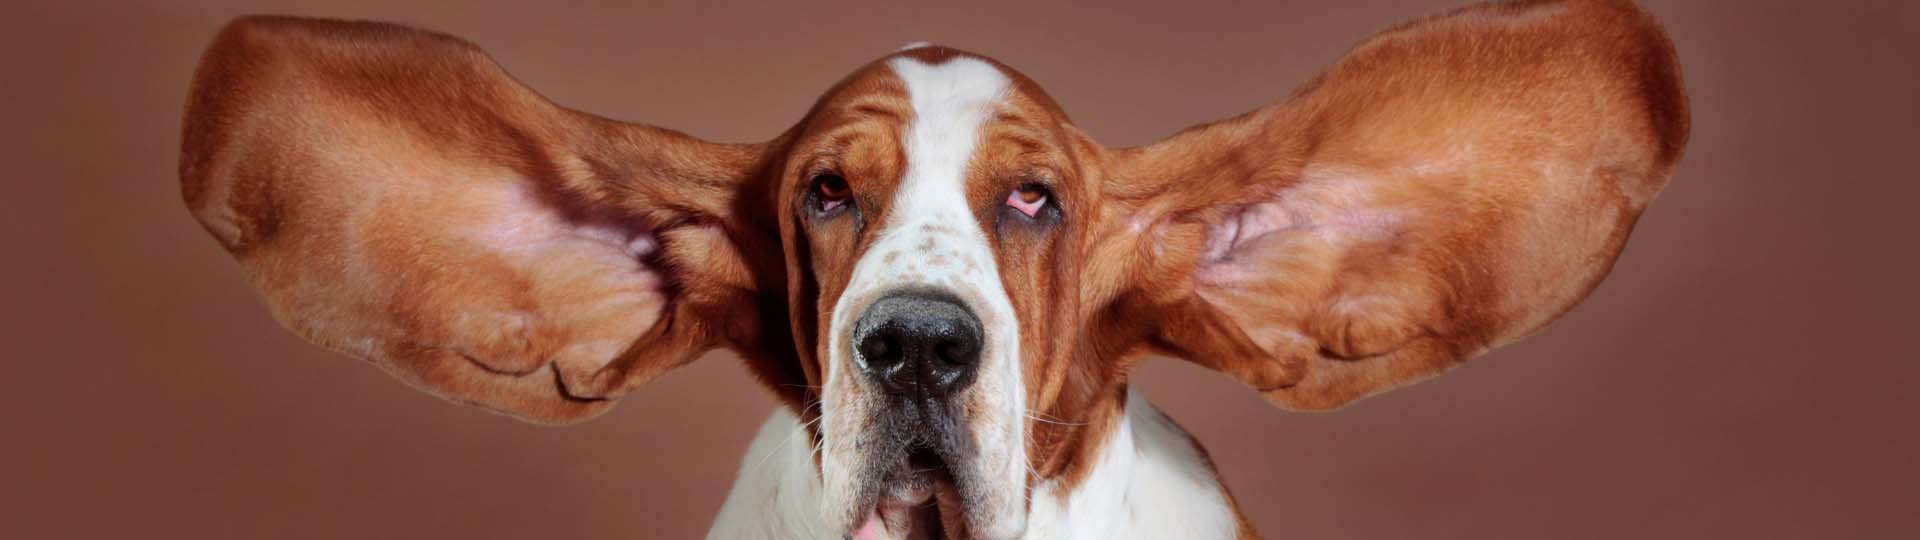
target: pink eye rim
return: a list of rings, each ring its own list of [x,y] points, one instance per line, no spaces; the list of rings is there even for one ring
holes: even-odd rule
[[[1024,185],[1010,192],[1006,201],[1007,206],[1019,211],[1030,218],[1037,217],[1039,213],[1045,206],[1050,198],[1050,194],[1043,186],[1033,185]]]

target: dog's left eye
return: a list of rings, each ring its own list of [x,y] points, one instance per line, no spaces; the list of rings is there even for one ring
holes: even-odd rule
[[[1012,191],[1006,201],[1007,205],[1030,217],[1034,217],[1046,204],[1051,195],[1044,186],[1037,184],[1026,184]]]
[[[850,201],[851,191],[845,179],[841,175],[830,173],[823,173],[815,177],[813,189],[822,212],[829,212],[837,209]]]

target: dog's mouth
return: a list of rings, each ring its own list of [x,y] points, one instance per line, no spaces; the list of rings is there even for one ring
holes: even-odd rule
[[[951,487],[952,475],[944,459],[931,449],[916,449],[911,452],[884,476],[883,485],[878,503],[881,507],[915,507],[930,503],[939,487]]]
[[[850,537],[854,540],[939,539],[950,537],[958,523],[950,523],[942,516],[958,516],[959,501],[957,485],[947,459],[932,448],[913,448],[892,463],[880,466],[884,471],[880,474],[869,513]]]

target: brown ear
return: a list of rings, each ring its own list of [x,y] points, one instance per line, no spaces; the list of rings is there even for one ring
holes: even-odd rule
[[[761,282],[743,252],[744,199],[763,151],[759,145],[716,145],[661,129],[615,122],[555,106],[515,81],[473,45],[452,37],[385,24],[280,18],[244,18],[227,25],[206,53],[194,79],[185,122],[181,169],[183,197],[201,223],[238,259],[278,320],[318,344],[371,361],[417,387],[446,398],[545,422],[577,421],[605,411],[610,399],[715,347],[752,348],[759,323],[752,298]]]
[[[1324,409],[1422,379],[1541,328],[1583,298],[1607,274],[1641,211],[1668,182],[1688,134],[1687,104],[1672,46],[1657,22],[1628,1],[1482,3],[1389,30],[1365,42],[1287,101],[1237,118],[1193,128],[1149,147],[1122,151],[1112,186],[1116,220],[1157,224],[1140,237],[1143,284],[1134,295],[1158,320],[1150,346],[1238,376],[1285,408]]]

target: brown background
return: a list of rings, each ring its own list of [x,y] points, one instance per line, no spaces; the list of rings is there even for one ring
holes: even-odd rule
[[[18,4],[0,6],[0,152],[0,254],[0,356],[0,538],[696,537],[705,531],[770,400],[731,359],[706,360],[650,386],[599,421],[567,428],[541,428],[431,399],[367,366],[304,344],[267,317],[233,265],[179,204],[174,174],[181,100],[198,52],[219,24],[238,12],[269,12],[388,19],[449,31],[482,44],[516,75],[565,105],[729,141],[763,140],[797,119],[818,93],[854,67],[909,41],[932,40],[996,56],[1041,81],[1093,135],[1117,146],[1148,142],[1189,124],[1239,113],[1278,98],[1366,34],[1454,1],[1322,0],[1191,7],[1163,5],[869,7],[690,3],[546,6],[381,0],[179,5]],[[1611,278],[1582,306],[1546,332],[1437,380],[1326,414],[1281,413],[1230,380],[1173,360],[1150,363],[1135,380],[1209,447],[1243,506],[1266,534],[1278,538],[1911,538],[1920,496],[1920,358],[1909,342],[1920,320],[1916,99],[1920,94],[1920,8],[1913,2],[1649,2],[1677,42],[1694,102],[1693,142],[1672,186],[1649,211]]]

